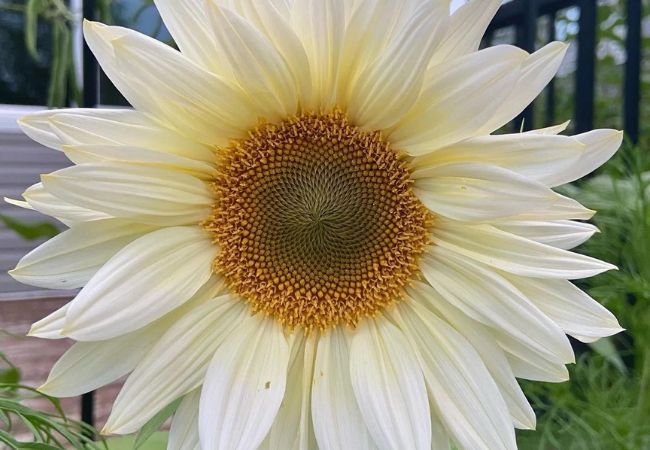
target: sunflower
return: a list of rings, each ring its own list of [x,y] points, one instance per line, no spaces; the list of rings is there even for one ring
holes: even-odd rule
[[[461,449],[515,449],[514,428],[535,428],[535,417],[515,378],[560,382],[569,378],[564,365],[575,361],[566,333],[586,343],[621,331],[614,316],[569,281],[598,274],[614,266],[570,251],[598,230],[586,222],[594,212],[551,189],[586,175],[610,158],[620,145],[622,133],[603,129],[571,137],[560,134],[566,125],[517,134],[491,134],[516,117],[554,76],[568,47],[555,41],[534,53],[503,45],[478,51],[480,40],[501,0],[472,1],[450,15],[446,0],[157,0],[157,6],[180,51],[129,29],[85,22],[85,37],[105,72],[134,109],[73,109],[35,113],[20,120],[23,130],[36,141],[64,152],[75,165],[45,176],[14,203],[55,217],[70,228],[24,257],[11,273],[19,281],[46,288],[83,288],[71,302],[33,326],[31,336],[77,341],[56,364],[41,391],[56,396],[77,396],[128,375],[103,432],[121,434],[135,432],[166,406],[178,401],[170,432],[169,449],[447,449],[451,442]]]

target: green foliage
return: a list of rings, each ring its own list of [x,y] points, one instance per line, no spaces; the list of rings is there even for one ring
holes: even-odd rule
[[[612,450],[616,449],[635,450],[650,448],[650,374],[650,239],[650,155],[644,150],[627,147],[596,176],[565,189],[567,193],[598,213],[593,220],[601,231],[582,247],[579,251],[615,264],[620,269],[583,281],[580,285],[615,314],[626,331],[607,340],[595,349],[585,346],[577,347],[579,357],[576,365],[570,368],[571,382],[558,384],[524,382],[523,387],[538,415],[538,431],[517,433],[521,450]]]
[[[144,450],[151,439],[164,423],[176,410],[181,402],[182,398],[180,398],[171,403],[159,412],[142,427],[137,435],[133,444],[133,450]]]
[[[167,447],[167,443],[168,433],[164,432],[155,432],[138,450],[165,450]],[[136,437],[132,436],[124,436],[126,437],[113,438],[108,440],[107,443],[109,450],[134,450],[136,443]]]
[[[97,431],[85,424],[67,418],[60,405],[59,401],[38,392],[33,388],[21,384],[20,371],[0,352],[0,361],[4,362],[4,367],[0,369],[0,447],[10,449],[57,450],[68,448],[95,450],[108,449],[105,442],[94,442],[92,437],[96,435]],[[44,399],[52,405],[56,413],[48,413],[30,408],[24,404],[25,399]],[[31,434],[31,438],[27,441],[19,440],[16,436],[16,428],[21,428],[21,433]]]
[[[34,240],[42,238],[50,238],[56,236],[59,232],[58,228],[50,222],[26,223],[4,215],[0,215],[0,223],[3,223],[8,229],[12,230],[26,240]]]
[[[16,3],[5,3],[0,1],[0,9],[24,14],[24,33],[25,47],[29,56],[37,62],[41,59],[40,43],[38,39],[40,25],[45,24],[51,31],[51,55],[47,105],[51,107],[58,107],[65,106],[69,97],[73,99],[77,104],[81,104],[81,93],[79,89],[73,61],[72,25],[74,20],[72,13],[64,0],[27,0],[26,2]],[[108,21],[110,0],[99,0],[97,6],[101,19]]]

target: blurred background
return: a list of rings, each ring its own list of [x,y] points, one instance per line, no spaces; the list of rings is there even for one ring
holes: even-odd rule
[[[483,45],[513,44],[532,51],[555,39],[571,44],[568,55],[552,85],[505,131],[532,129],[572,121],[568,133],[578,133],[594,128],[624,128],[627,140],[619,154],[596,174],[562,189],[590,208],[600,211],[593,221],[602,231],[579,250],[617,265],[621,270],[579,282],[581,286],[615,313],[627,331],[591,346],[573,341],[578,363],[570,367],[571,382],[559,384],[521,382],[538,415],[538,430],[518,432],[520,449],[650,450],[650,188],[650,103],[644,101],[650,94],[650,0],[507,0],[488,30]],[[25,113],[49,107],[127,105],[84,49],[80,29],[82,16],[133,28],[174,45],[150,0],[0,0],[0,197],[18,198],[26,187],[39,181],[39,176],[70,164],[61,153],[44,149],[20,133],[15,120]],[[34,322],[68,301],[73,292],[39,291],[15,282],[6,274],[26,252],[63,229],[61,224],[45,221],[40,215],[2,203],[0,207],[0,386],[0,447],[18,448],[12,438],[49,443],[53,448],[85,446],[94,432],[75,420],[102,426],[120,383],[116,383],[86,397],[59,401],[38,395],[29,389],[43,382],[51,365],[71,344],[64,341],[42,341],[22,337]],[[165,433],[152,433],[166,418],[164,414],[156,418],[137,438],[108,442],[109,448],[164,448]],[[452,8],[459,8],[467,0],[453,0]],[[31,407],[48,414],[34,412]]]

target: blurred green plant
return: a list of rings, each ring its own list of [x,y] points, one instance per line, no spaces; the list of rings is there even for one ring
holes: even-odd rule
[[[0,353],[0,361],[2,365],[0,372],[0,447],[10,449],[57,450],[68,448],[95,450],[109,450],[105,441],[95,442],[92,438],[98,434],[95,429],[83,423],[67,418],[58,400],[40,393],[33,388],[22,384],[20,370],[7,359],[4,354]],[[24,405],[25,400],[41,399],[49,403],[56,413],[50,413],[34,409]],[[16,436],[18,427],[21,433],[31,438],[27,440],[19,440]]]
[[[55,236],[59,233],[59,229],[54,224],[47,222],[27,223],[5,215],[0,215],[0,223],[4,223],[4,226],[13,231],[26,240],[34,240],[44,238],[51,238]]]
[[[598,212],[593,221],[601,231],[579,250],[617,265],[619,269],[584,281],[580,285],[615,314],[626,331],[604,341],[606,345],[594,348],[577,344],[578,359],[576,365],[570,367],[571,382],[558,384],[522,382],[523,388],[538,414],[538,426],[535,432],[518,432],[520,450],[642,450],[650,448],[650,329],[648,325],[650,321],[650,154],[643,149],[626,146],[598,175],[564,189],[566,193]]]
[[[37,62],[41,59],[38,37],[39,26],[44,23],[48,26],[51,32],[51,56],[47,103],[48,107],[57,107],[66,106],[69,99],[80,105],[82,96],[77,79],[73,55],[72,26],[76,18],[64,0],[27,0],[20,3],[10,3],[0,2],[0,9],[24,14],[24,33],[25,47],[29,56]],[[111,0],[98,0],[97,5],[99,16],[105,21],[109,21],[110,4]]]

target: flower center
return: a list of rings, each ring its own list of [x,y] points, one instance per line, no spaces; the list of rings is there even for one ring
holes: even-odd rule
[[[365,132],[350,124],[341,112],[328,114],[305,114],[278,124],[259,126],[247,139],[236,142],[223,151],[217,176],[213,184],[217,199],[211,217],[204,225],[212,233],[220,251],[214,263],[215,272],[222,274],[230,285],[253,309],[273,316],[288,328],[325,329],[344,323],[354,327],[360,318],[378,313],[388,305],[400,299],[405,286],[418,272],[418,259],[427,243],[431,217],[413,193],[408,170],[400,157],[382,138],[378,132]]]

